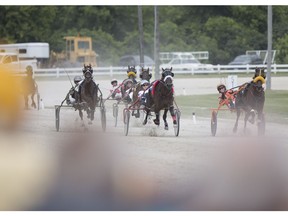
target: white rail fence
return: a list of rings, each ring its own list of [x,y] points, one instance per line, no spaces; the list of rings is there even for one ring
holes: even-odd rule
[[[188,74],[192,75],[199,74],[233,74],[238,73],[236,74],[243,73],[243,74],[254,73],[256,65],[214,65],[208,69],[197,67],[199,68],[189,68],[183,69],[174,67],[172,71],[176,74]],[[67,74],[72,75],[82,75],[82,68],[49,68],[45,69],[38,69],[34,71],[35,77],[58,77],[67,76]],[[116,75],[126,75],[127,67],[110,67],[98,67],[93,69],[94,73],[92,74],[95,76],[108,76],[112,77]],[[288,73],[288,65],[280,64],[272,64],[271,67],[271,72],[275,74],[278,73]],[[257,67],[262,67],[267,68],[267,65],[257,65]],[[153,74],[154,68],[150,69]]]

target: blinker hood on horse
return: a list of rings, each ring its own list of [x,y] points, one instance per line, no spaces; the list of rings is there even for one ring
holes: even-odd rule
[[[145,119],[143,123],[145,125],[147,122],[148,116],[152,110],[155,114],[157,118],[153,120],[156,125],[160,124],[159,114],[160,116],[160,110],[164,109],[164,112],[163,117],[165,129],[168,130],[167,115],[168,110],[169,110],[173,120],[173,124],[177,124],[176,117],[174,110],[174,106],[173,104],[174,100],[174,96],[173,81],[174,74],[172,71],[172,66],[169,70],[169,68],[163,69],[162,67],[162,75],[160,80],[157,80],[153,82],[152,86],[146,95],[146,104],[145,108],[146,112],[146,115]]]
[[[265,94],[263,86],[262,86],[265,82],[266,75],[265,74],[265,68],[259,68],[255,67],[255,73],[251,82],[246,84],[246,86],[243,91],[240,91],[240,92],[236,94],[235,106],[237,111],[237,118],[233,129],[233,133],[237,131],[238,124],[238,120],[240,116],[241,112],[240,111],[241,109],[245,111],[244,126],[244,133],[246,130],[246,126],[248,119],[253,125],[255,120],[254,119],[256,114],[257,114],[258,122],[258,135],[263,134],[265,129],[263,125],[264,125],[264,117],[263,110],[265,99]]]

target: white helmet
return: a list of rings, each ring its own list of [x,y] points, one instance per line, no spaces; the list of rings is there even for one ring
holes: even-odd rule
[[[111,82],[111,84],[114,82],[118,83],[117,79],[112,79]]]
[[[150,83],[146,80],[142,80],[141,82],[141,86],[146,85],[144,84],[148,84]]]

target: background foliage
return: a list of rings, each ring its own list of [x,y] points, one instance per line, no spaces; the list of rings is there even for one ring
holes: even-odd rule
[[[138,18],[138,11],[137,6],[0,6],[0,43],[45,42],[49,42],[51,50],[59,52],[65,48],[64,36],[75,36],[79,33],[83,36],[91,36],[93,40],[93,48],[98,54],[99,65],[115,65],[122,55],[139,53]],[[267,6],[159,6],[160,42],[160,51],[209,51],[209,63],[216,64],[228,64],[236,55],[244,54],[246,50],[267,50]],[[279,50],[276,60],[277,63],[288,63],[288,26],[286,22],[288,18],[288,6],[273,6],[273,49]],[[143,6],[144,50],[145,55],[153,57],[154,44],[154,6]]]

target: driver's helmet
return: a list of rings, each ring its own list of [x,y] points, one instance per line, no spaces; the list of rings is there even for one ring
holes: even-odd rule
[[[148,84],[150,83],[146,80],[142,80],[141,82],[141,86],[145,86],[143,85]]]
[[[74,79],[74,83],[76,84],[80,82],[82,80],[81,76],[75,76]]]
[[[112,85],[114,82],[118,83],[117,79],[112,79],[111,82]]]
[[[224,88],[225,92],[226,90],[226,86],[223,84],[219,84],[218,86],[217,84],[217,89],[219,93],[221,89]]]

